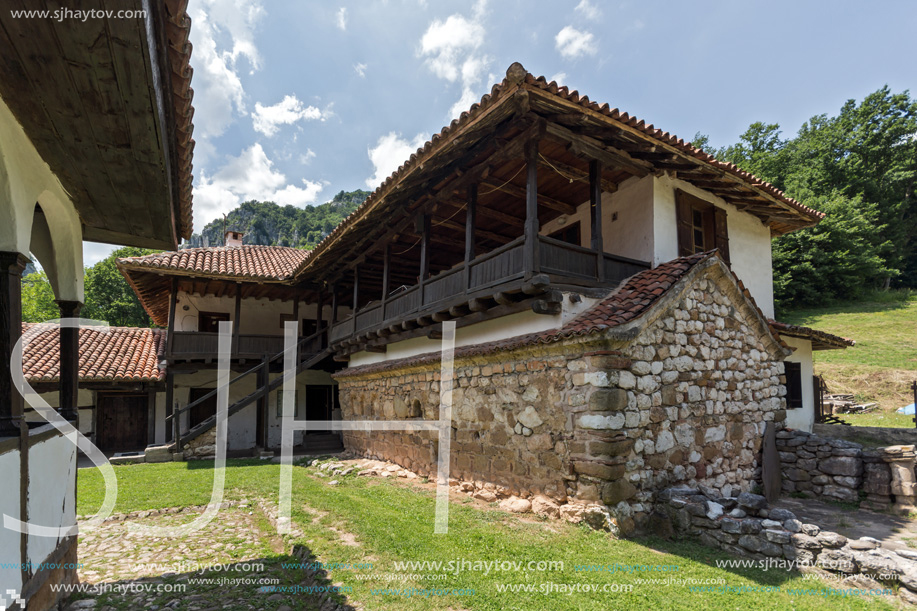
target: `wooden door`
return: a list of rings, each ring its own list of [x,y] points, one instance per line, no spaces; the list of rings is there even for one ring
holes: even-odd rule
[[[219,329],[219,322],[224,321],[230,321],[229,313],[205,312],[199,312],[198,332],[214,333],[218,333]]]
[[[97,436],[97,445],[104,452],[119,452],[143,450],[147,446],[149,397],[147,394],[130,394],[100,393],[97,397],[98,423]]]

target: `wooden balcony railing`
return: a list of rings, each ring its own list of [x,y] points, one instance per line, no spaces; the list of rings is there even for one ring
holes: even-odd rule
[[[215,358],[217,355],[218,333],[190,332],[173,332],[171,358]],[[275,355],[283,350],[283,335],[245,335],[238,335],[238,342],[233,347],[233,358],[260,358],[265,355]]]
[[[331,344],[413,317],[446,309],[474,297],[493,293],[502,287],[520,282],[527,277],[524,265],[526,244],[523,236],[470,261],[441,272],[419,284],[392,295],[383,301],[372,302],[359,309],[355,315],[338,322],[331,328],[329,340]],[[641,271],[650,268],[650,263],[596,251],[540,235],[536,242],[535,265],[530,274],[547,274],[553,284],[564,286],[598,287],[613,286]]]

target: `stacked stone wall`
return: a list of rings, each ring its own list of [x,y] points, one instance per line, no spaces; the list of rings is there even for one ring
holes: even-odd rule
[[[760,474],[759,458],[765,423],[785,419],[782,351],[727,277],[697,279],[627,337],[601,335],[477,354],[456,352],[451,475],[462,480],[492,482],[522,497],[543,494],[562,503],[570,498],[586,502],[599,502],[612,508],[625,533],[647,518],[658,491],[679,483],[711,486],[727,494],[750,489]],[[337,375],[344,419],[438,419],[439,360],[420,360],[345,370]],[[362,455],[395,462],[425,476],[435,474],[436,444],[434,433],[347,432],[344,436],[345,447]]]

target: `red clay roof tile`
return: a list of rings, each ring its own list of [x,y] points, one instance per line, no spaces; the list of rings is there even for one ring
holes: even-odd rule
[[[81,328],[79,335],[79,378],[81,382],[94,381],[133,382],[158,382],[165,378],[165,369],[159,364],[164,354],[167,334],[164,329],[120,327],[110,327],[108,332],[90,328]],[[24,323],[22,328],[25,346],[23,357],[23,373],[30,384],[59,381],[59,356],[60,352],[59,327],[53,324],[34,324]]]

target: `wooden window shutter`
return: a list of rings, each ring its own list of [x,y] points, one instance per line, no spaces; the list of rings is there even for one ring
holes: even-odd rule
[[[719,254],[726,263],[730,263],[729,244],[727,225],[727,215],[726,211],[719,208],[714,208],[714,246],[719,250]]]
[[[679,256],[687,256],[693,254],[692,227],[692,207],[687,195],[681,191],[676,191],[677,236],[678,242],[678,252]]]

